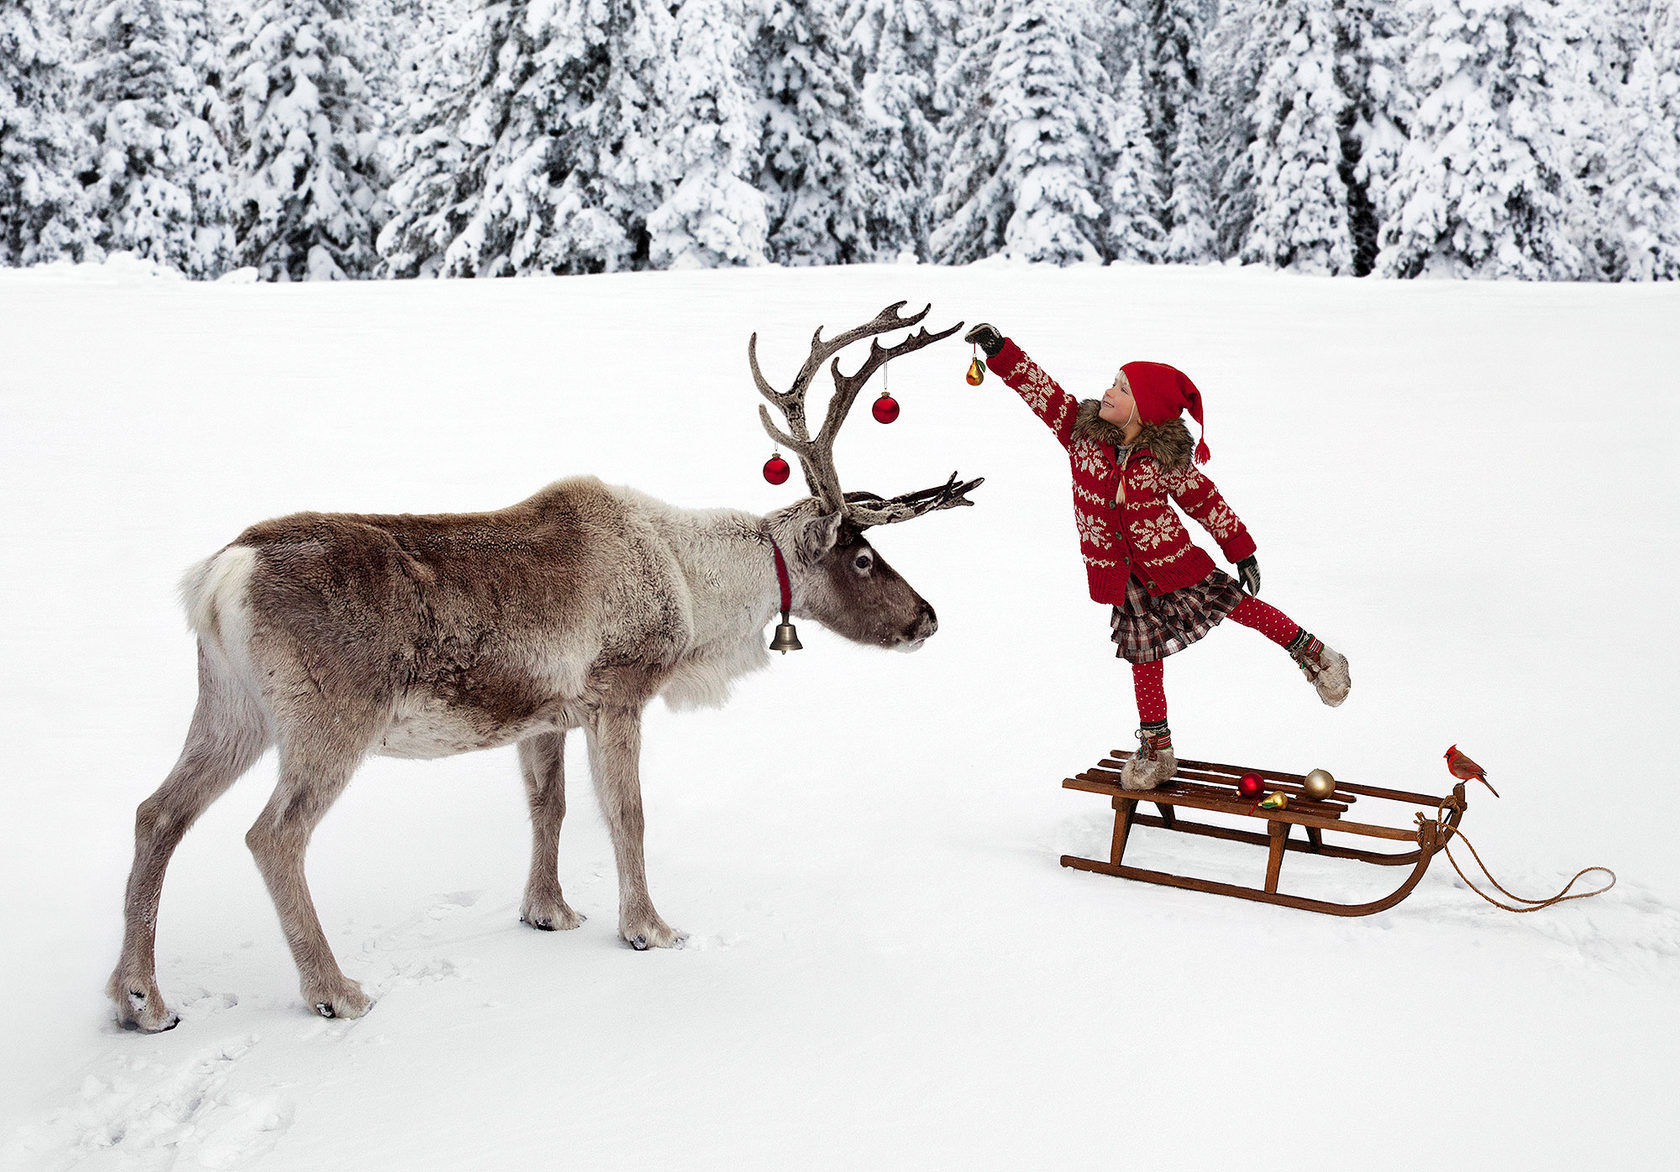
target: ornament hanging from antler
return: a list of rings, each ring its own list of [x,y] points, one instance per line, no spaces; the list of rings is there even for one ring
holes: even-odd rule
[[[858,528],[899,522],[946,508],[972,505],[965,495],[984,482],[982,477],[962,483],[954,472],[945,484],[885,499],[870,492],[844,492],[835,468],[832,445],[863,385],[889,361],[955,334],[963,323],[932,334],[924,327],[894,346],[882,347],[877,335],[916,326],[928,315],[932,305],[909,317],[898,316],[904,301],[886,307],[874,320],[824,341],[821,326],[813,335],[810,354],[786,392],[775,390],[764,377],[756,358],[756,332],[749,339],[748,354],[753,377],[760,392],[784,416],[785,428],[777,428],[766,406],[760,405],[761,422],[780,449],[796,455],[810,491],[830,511],[837,511]],[[820,366],[829,360],[835,390],[816,436],[809,434],[805,402],[812,380]],[[870,338],[870,352],[853,375],[842,374],[837,355],[846,345]]]

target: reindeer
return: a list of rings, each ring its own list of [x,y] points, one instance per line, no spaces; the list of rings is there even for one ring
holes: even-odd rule
[[[531,865],[519,919],[537,930],[573,930],[584,920],[563,898],[557,872],[558,838],[566,807],[563,756],[567,730],[583,728],[594,785],[613,843],[619,882],[619,936],[635,949],[679,946],[684,938],[654,910],[645,875],[639,760],[642,710],[658,694],[675,708],[723,703],[734,678],[769,664],[761,632],[780,607],[861,644],[915,650],[938,628],[933,608],[872,549],[865,530],[971,502],[977,478],[891,498],[842,491],[833,460],[834,440],[861,388],[884,363],[955,333],[921,331],[886,349],[877,335],[917,325],[932,308],[901,318],[899,301],[866,324],[823,342],[821,327],[789,391],[775,391],[758,368],[755,332],[747,346],[752,378],[785,419],[785,431],[759,406],[765,429],[799,459],[811,495],[763,517],[729,509],[689,510],[586,476],[559,481],[519,504],[491,513],[428,516],[301,513],[256,524],[186,575],[181,590],[197,644],[199,696],[181,756],[158,790],[138,806],[121,957],[107,987],[122,1025],[154,1032],[178,1025],[155,983],[155,926],[166,866],[183,833],[273,745],[278,751],[278,784],[245,839],[275,905],[308,1005],[324,1017],[361,1017],[372,1005],[359,984],[343,975],[324,935],[306,884],[305,853],[313,830],[368,754],[427,759],[516,742],[533,826]],[[835,391],[817,436],[809,434],[804,405],[813,375],[831,357]],[[838,351],[871,337],[869,355],[853,375],[841,374]]]

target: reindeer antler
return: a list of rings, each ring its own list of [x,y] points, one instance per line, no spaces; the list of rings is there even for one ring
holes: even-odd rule
[[[767,406],[759,406],[761,421],[771,437],[798,457],[810,491],[830,510],[838,510],[859,527],[898,522],[941,509],[973,504],[965,495],[983,482],[983,478],[959,484],[955,472],[946,484],[886,500],[872,493],[844,493],[832,458],[834,441],[859,393],[876,370],[889,361],[954,334],[963,323],[931,335],[925,327],[895,346],[882,348],[878,340],[871,340],[870,352],[856,372],[843,376],[836,355],[845,347],[864,338],[919,324],[931,309],[931,304],[908,318],[896,313],[906,302],[900,301],[885,308],[870,322],[823,341],[821,326],[813,334],[810,354],[787,392],[776,391],[763,376],[756,358],[756,332],[749,338],[748,357],[755,383],[766,399],[780,410],[786,422],[786,432],[774,426]],[[835,391],[818,434],[812,438],[807,425],[805,403],[811,381],[820,365],[830,359]]]

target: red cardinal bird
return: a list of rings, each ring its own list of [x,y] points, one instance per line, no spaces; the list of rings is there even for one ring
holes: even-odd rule
[[[1444,756],[1450,773],[1457,778],[1465,780],[1474,779],[1481,780],[1497,798],[1499,792],[1487,781],[1485,770],[1478,764],[1459,750],[1455,744],[1449,747]]]

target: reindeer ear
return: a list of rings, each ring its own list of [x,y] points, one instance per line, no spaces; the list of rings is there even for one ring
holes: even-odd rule
[[[813,516],[803,524],[797,540],[800,558],[808,563],[819,560],[836,545],[844,514],[837,512]]]

